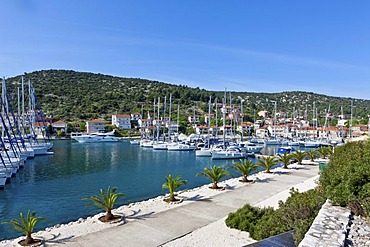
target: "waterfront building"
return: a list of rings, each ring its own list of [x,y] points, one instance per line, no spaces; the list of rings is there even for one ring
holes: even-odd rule
[[[208,133],[208,127],[205,125],[198,125],[200,126],[196,126],[195,129],[195,133],[198,134],[204,134]]]
[[[127,114],[118,114],[116,115],[112,115],[112,125],[113,125],[120,129],[131,129],[131,116]]]
[[[204,120],[206,125],[207,124],[208,126],[208,122],[215,118],[214,114],[208,114],[208,113],[204,115]]]
[[[105,125],[103,121],[98,119],[94,119],[90,121],[88,121],[86,122],[86,126],[87,132],[88,134],[92,133],[101,132],[105,132]]]
[[[134,112],[132,113],[131,114],[131,120],[136,120],[137,121],[141,119],[142,119],[142,115],[138,112]]]
[[[52,130],[55,133],[59,131],[66,133],[67,131],[67,123],[63,122],[65,121],[60,120],[52,123],[51,122]]]

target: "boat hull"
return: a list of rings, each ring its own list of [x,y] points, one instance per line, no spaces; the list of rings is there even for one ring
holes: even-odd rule
[[[211,149],[203,148],[199,150],[196,150],[195,156],[196,155],[198,157],[212,157],[212,151]]]
[[[238,159],[245,158],[246,156],[246,154],[239,152],[234,152],[221,151],[217,152],[213,152],[212,155],[212,159]]]

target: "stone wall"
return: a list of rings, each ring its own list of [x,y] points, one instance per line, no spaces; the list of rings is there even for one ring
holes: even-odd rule
[[[334,206],[327,200],[322,207],[310,228],[308,232],[306,233],[304,238],[299,245],[301,247],[323,246],[327,247],[334,246],[345,246],[347,234],[349,227],[350,222],[351,214],[350,210],[345,208]]]

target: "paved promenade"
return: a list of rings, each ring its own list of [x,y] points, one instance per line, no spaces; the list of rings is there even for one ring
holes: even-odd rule
[[[79,237],[73,238],[66,242],[62,243],[63,246],[87,247],[116,246],[159,246],[190,233],[195,230],[221,219],[242,206],[247,203],[254,205],[276,194],[317,175],[319,170],[317,165],[308,165],[300,169],[291,169],[284,173],[279,173],[265,180],[260,180],[237,189],[228,188],[226,192],[214,196],[210,198],[200,199],[198,201],[145,217],[122,225]]]

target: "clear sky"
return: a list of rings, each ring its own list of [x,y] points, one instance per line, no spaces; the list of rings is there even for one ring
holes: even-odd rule
[[[118,0],[114,1],[74,0],[3,0],[0,4],[1,9],[0,26],[0,75],[8,77],[43,69],[67,69],[128,77],[142,78],[202,88],[209,90],[225,90],[251,92],[307,91],[334,96],[370,99],[370,1],[361,1],[271,0],[209,1],[205,0],[137,1]]]

